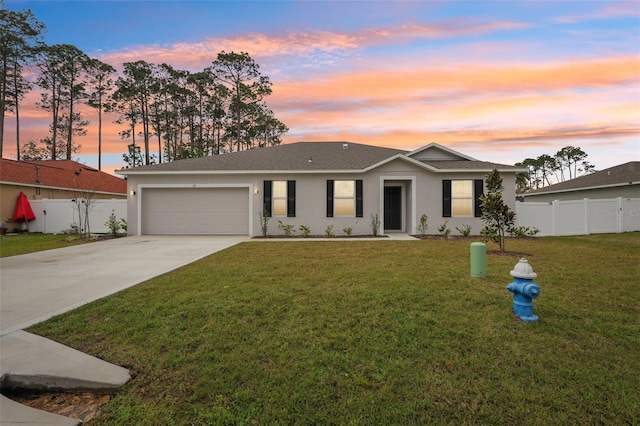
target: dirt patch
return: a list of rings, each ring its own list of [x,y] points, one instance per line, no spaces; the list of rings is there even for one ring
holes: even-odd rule
[[[450,235],[447,237],[443,235],[427,234],[428,235],[416,234],[411,236],[418,239],[427,240],[439,240],[444,241],[449,240],[453,240],[481,241],[483,237],[475,236],[470,236]]]
[[[486,254],[500,256],[513,257],[517,257],[518,259],[523,258],[528,258],[532,257],[532,254],[528,253],[521,252],[517,252],[494,250],[488,250]]]
[[[102,412],[102,407],[109,402],[112,396],[107,394],[79,393],[36,393],[38,394],[20,392],[16,392],[5,396],[24,405],[37,409],[80,420],[84,423],[90,422],[98,417]]]
[[[126,234],[117,234],[115,237],[111,234],[94,234],[88,237],[81,237],[76,234],[64,234],[67,235],[64,239],[64,241],[71,242],[77,241],[88,242],[92,242],[108,240],[126,237]]]

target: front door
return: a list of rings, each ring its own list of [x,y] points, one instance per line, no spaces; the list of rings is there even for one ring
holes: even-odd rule
[[[398,186],[389,186],[384,188],[384,230],[402,230],[402,187]]]

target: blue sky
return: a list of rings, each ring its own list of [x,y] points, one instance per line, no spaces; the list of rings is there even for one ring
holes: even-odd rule
[[[565,145],[581,146],[599,169],[640,158],[640,4],[628,1],[410,1],[263,1],[259,2],[85,1],[5,1],[5,6],[15,10],[30,8],[47,27],[45,42],[71,44],[119,69],[127,61],[167,62],[177,68],[198,71],[209,65],[220,51],[247,51],[273,83],[273,95],[265,100],[276,116],[290,128],[284,142],[303,140],[345,140],[411,150],[434,141],[477,158],[509,164],[543,154],[553,154]],[[48,126],[33,97],[24,100],[24,140],[45,137]],[[128,143],[117,138],[117,125],[109,124],[105,159],[112,169],[122,167],[121,155]],[[77,140],[83,146],[79,159],[89,165],[97,165],[94,123],[86,137]],[[9,116],[6,127],[13,127]]]

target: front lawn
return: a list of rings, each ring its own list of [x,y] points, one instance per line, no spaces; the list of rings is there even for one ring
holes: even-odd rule
[[[533,308],[541,320],[537,323],[522,323],[511,313],[512,295],[505,289],[518,256],[488,255],[488,276],[482,280],[469,277],[469,241],[340,241],[246,242],[168,274],[53,319],[29,330],[130,369],[134,378],[105,406],[105,411],[95,424],[229,424],[407,425],[444,424],[637,424],[640,419],[640,338],[639,233],[508,241],[507,249],[528,254],[542,291]]]
[[[34,233],[24,233],[26,234],[4,235],[0,235],[0,258],[31,253],[76,245],[85,243],[89,241],[78,235],[62,235]]]

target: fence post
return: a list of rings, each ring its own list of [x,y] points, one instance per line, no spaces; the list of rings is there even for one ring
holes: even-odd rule
[[[589,201],[588,197],[583,199],[584,203],[584,231],[585,235],[589,235],[590,233],[589,211]]]
[[[551,202],[552,208],[552,235],[554,236],[558,236],[559,234],[558,225],[559,217],[558,219],[559,213],[559,200],[555,200]]]
[[[622,233],[624,228],[623,227],[623,197],[619,197],[615,200],[617,200],[617,231],[618,233]]]
[[[42,222],[42,233],[46,235],[47,227],[47,199],[45,198],[40,199],[43,213]]]

